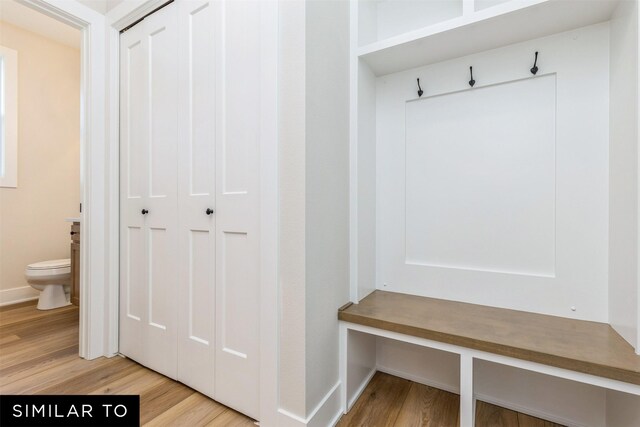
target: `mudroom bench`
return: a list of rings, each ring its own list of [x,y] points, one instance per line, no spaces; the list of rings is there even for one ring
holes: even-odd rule
[[[640,358],[626,341],[607,324],[491,307],[376,290],[356,304],[348,304],[339,309],[340,332],[342,400],[346,413],[364,389],[375,370],[375,362],[370,362],[372,347],[365,344],[363,336],[377,336],[459,355],[460,391],[460,426],[473,427],[475,412],[474,381],[474,360],[486,361],[630,394],[640,396]]]

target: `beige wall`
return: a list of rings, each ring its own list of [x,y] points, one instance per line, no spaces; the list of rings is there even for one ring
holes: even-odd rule
[[[0,44],[18,51],[18,188],[0,188],[0,303],[13,299],[22,292],[5,290],[28,286],[23,274],[26,265],[38,261],[69,257],[69,223],[64,222],[64,218],[79,216],[80,177],[79,173],[80,51],[0,21]]]

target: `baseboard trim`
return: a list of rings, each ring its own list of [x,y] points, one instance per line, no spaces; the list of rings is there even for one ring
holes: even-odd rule
[[[307,418],[305,419],[282,408],[278,409],[279,419],[279,426],[294,427],[321,427],[334,426],[339,420],[342,415],[342,406],[340,400],[340,395],[341,383],[339,380],[324,397]]]
[[[37,299],[39,296],[39,292],[30,286],[22,286],[24,287],[19,287],[2,290],[0,290],[0,306],[4,306],[18,303]]]
[[[333,426],[342,415],[342,406],[340,400],[341,382],[338,381],[315,408],[307,419],[306,425],[310,427],[320,427]]]
[[[431,387],[435,388],[455,394],[460,394],[459,387],[453,386],[449,384],[441,383],[419,376],[413,375],[409,373],[392,369],[382,366],[377,366],[376,370],[390,375],[395,376],[408,380]]]

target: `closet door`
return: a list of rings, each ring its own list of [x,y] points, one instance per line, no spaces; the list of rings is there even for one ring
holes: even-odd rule
[[[178,154],[179,242],[179,280],[180,284],[178,326],[178,380],[214,398],[215,334],[215,241],[216,213],[215,198],[216,172],[215,132],[216,128],[215,87],[217,72],[214,56],[217,37],[213,28],[218,28],[214,21],[214,6],[207,0],[178,2],[179,35],[178,40],[181,57],[179,61],[179,150]]]
[[[216,379],[216,400],[255,418],[259,417],[259,343],[260,339],[259,236],[259,149],[261,118],[260,110],[261,102],[260,79],[261,74],[260,29],[260,3],[255,1],[229,1],[220,3],[224,32],[224,43],[216,53],[218,65],[216,98],[219,106],[216,116],[216,201],[217,205],[216,222]]]
[[[178,246],[177,219],[177,177],[176,173],[177,137],[177,25],[176,4],[171,4],[150,16],[121,35],[121,157],[120,208],[121,212],[120,319],[120,351],[127,356],[171,378],[177,378],[177,316],[178,276],[176,250]]]

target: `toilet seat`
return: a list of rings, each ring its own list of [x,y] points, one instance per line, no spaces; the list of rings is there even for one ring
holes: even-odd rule
[[[27,279],[39,282],[59,279],[66,283],[70,277],[71,272],[70,259],[58,259],[29,264],[24,272]]]
[[[61,259],[44,261],[31,264],[27,265],[27,270],[38,270],[53,269],[66,268],[70,268],[70,258],[65,259]]]

